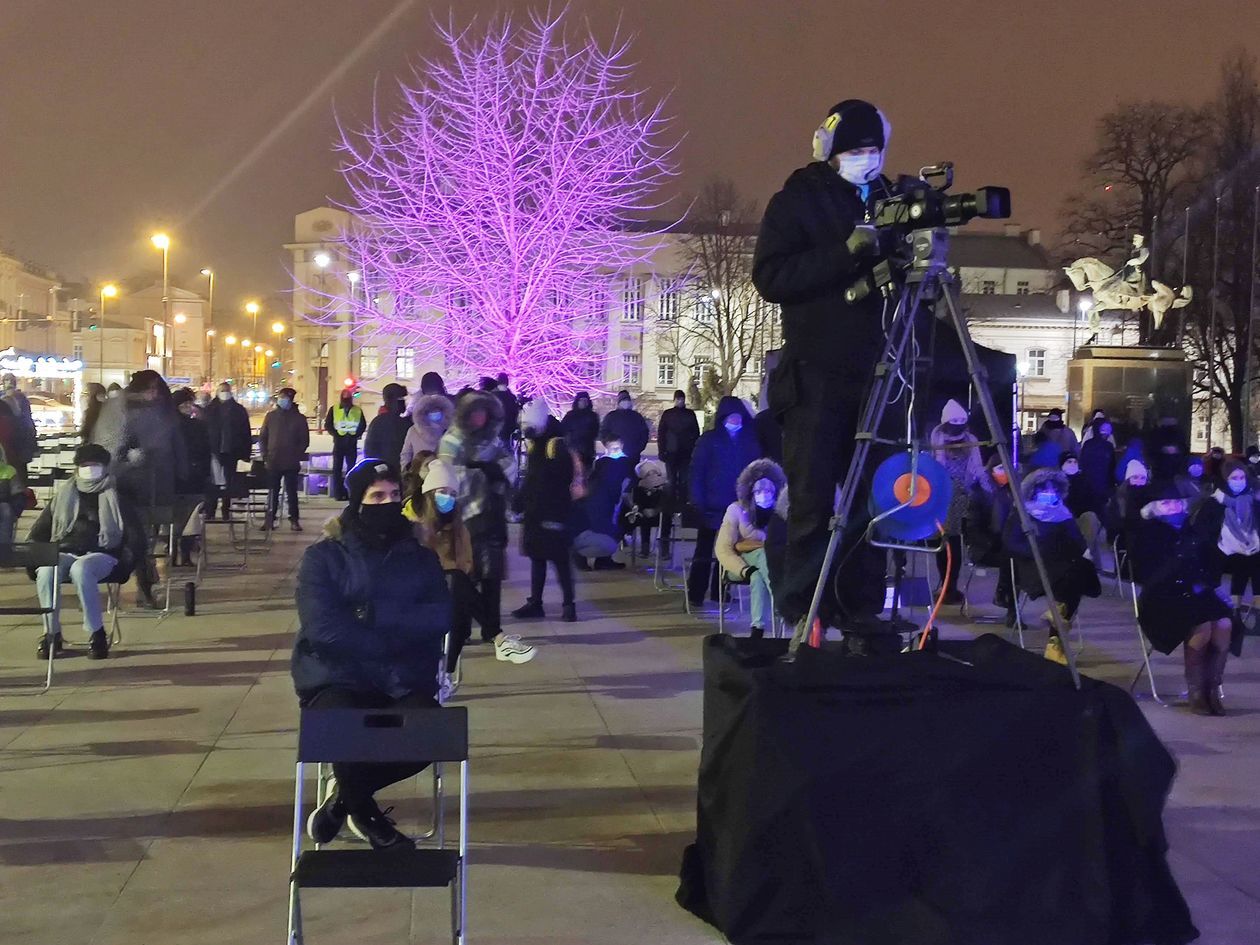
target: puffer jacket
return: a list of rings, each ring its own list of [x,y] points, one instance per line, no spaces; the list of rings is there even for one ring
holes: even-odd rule
[[[412,397],[410,404],[410,414],[412,425],[408,431],[401,450],[400,458],[401,468],[406,469],[418,453],[426,451],[436,453],[442,437],[450,427],[455,412],[454,405],[448,397],[440,394],[417,394]],[[435,422],[428,417],[429,413],[442,413],[441,419]]]
[[[539,436],[528,438],[528,458],[524,478],[515,505],[523,515],[522,530],[522,551],[528,558],[553,560],[564,557],[568,553],[571,541],[572,497],[571,493],[574,471],[573,457],[565,444],[558,421],[548,416],[545,428]]]
[[[459,400],[451,428],[443,435],[438,447],[438,457],[457,467],[461,474],[459,506],[472,539],[475,573],[478,579],[501,580],[506,576],[508,485],[515,473],[515,461],[499,439],[502,420],[502,403],[491,392],[471,392]],[[468,424],[471,413],[478,408],[486,410],[487,422],[480,430],[472,430]]]
[[[767,539],[767,528],[759,528],[755,521],[756,509],[752,494],[755,483],[761,479],[768,479],[776,486],[776,501],[773,513],[783,520],[787,518],[788,500],[786,476],[778,464],[768,459],[757,459],[741,471],[736,482],[736,500],[727,507],[715,544],[715,552],[719,562],[728,572],[739,574],[746,565],[735,546],[742,540],[752,540],[765,543]]]
[[[706,528],[719,529],[729,503],[736,499],[736,482],[740,472],[759,456],[759,445],[748,410],[739,398],[728,396],[720,400],[715,415],[714,428],[701,436],[693,453],[690,474],[690,498]],[[743,425],[738,435],[732,437],[724,427],[725,419],[733,413],[738,413],[743,419]]]
[[[443,639],[453,622],[453,606],[438,557],[410,535],[384,548],[371,547],[360,535],[353,519],[355,513],[348,509],[325,526],[324,537],[306,550],[299,566],[296,591],[299,625],[291,660],[291,673],[299,698],[305,700],[324,688],[334,686],[362,693],[382,694],[395,699],[418,693],[432,698],[436,694]]]
[[[1087,545],[1078,525],[1067,508],[1065,499],[1064,512],[1068,516],[1061,521],[1049,522],[1032,519],[1038,546],[1052,586],[1076,571],[1093,573],[1092,565],[1082,566]],[[1024,534],[1019,515],[1011,513],[1006,522],[1003,539],[1008,551],[1016,560],[1016,576],[1018,587],[1034,599],[1044,595],[1040,577],[1032,563],[1032,552],[1029,538]],[[1020,490],[1025,506],[1032,505],[1035,494],[1046,481],[1054,481],[1059,487],[1060,494],[1066,498],[1068,490],[1067,476],[1058,469],[1037,469],[1022,480]],[[1095,573],[1092,587],[1085,592],[1086,596],[1097,596],[1097,578]]]
[[[176,481],[186,479],[188,465],[184,439],[179,431],[180,415],[173,405],[162,400],[150,401],[138,394],[124,393],[105,402],[92,432],[92,440],[110,452],[112,458],[110,469],[120,490],[141,507],[170,505],[176,496]]]

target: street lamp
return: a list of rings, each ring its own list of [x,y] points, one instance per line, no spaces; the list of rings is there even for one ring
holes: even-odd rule
[[[207,326],[214,325],[213,312],[215,273],[213,269],[207,267],[200,270],[200,274],[208,279],[208,291],[206,316],[203,323]],[[207,365],[207,377],[212,377],[212,373],[209,369],[210,365]],[[213,337],[213,335],[208,335],[208,337]]]
[[[209,381],[213,381],[214,340],[217,334],[216,329],[208,329],[205,333],[208,345],[208,360],[206,376]]]
[[[313,260],[316,266],[322,269],[326,269],[331,263],[331,258],[329,254],[325,252],[319,252],[314,255]]]
[[[177,313],[174,317],[174,323],[180,325],[185,324],[187,320],[187,316],[183,312]]]
[[[234,374],[232,355],[238,340],[234,335],[230,334],[225,337],[224,342],[226,346],[230,349],[227,354],[228,360],[228,374]]]
[[[170,319],[169,304],[169,253],[171,241],[167,234],[159,232],[151,235],[151,242],[155,248],[162,252],[163,286],[162,295],[163,317],[162,356],[163,374],[169,374],[168,349],[169,323]]]
[[[98,319],[99,343],[99,349],[98,382],[103,384],[105,309],[106,299],[115,298],[118,294],[118,287],[112,283],[108,283],[100,287],[100,303]]]

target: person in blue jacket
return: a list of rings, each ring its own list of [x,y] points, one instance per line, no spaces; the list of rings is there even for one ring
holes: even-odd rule
[[[453,621],[453,605],[438,555],[422,545],[402,511],[400,476],[395,466],[377,459],[364,459],[346,475],[349,505],[326,525],[322,539],[306,549],[299,566],[296,595],[299,624],[291,661],[291,675],[302,708],[390,708],[436,706],[443,639]],[[330,843],[348,822],[351,830],[375,849],[413,846],[374,800],[377,790],[415,775],[422,768],[412,765],[365,763],[333,764],[334,782],[325,801],[309,817],[306,829],[315,843]]]
[[[706,585],[710,586],[711,598],[718,600],[718,579],[713,556],[715,540],[728,506],[736,500],[736,482],[741,471],[760,456],[760,448],[749,411],[739,397],[727,396],[720,400],[715,414],[714,427],[699,438],[693,453],[690,474],[690,499],[698,516],[696,549],[687,583],[687,592],[692,606],[699,607],[704,601]]]

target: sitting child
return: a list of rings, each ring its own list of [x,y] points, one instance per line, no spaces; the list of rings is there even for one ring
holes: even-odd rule
[[[736,483],[736,500],[728,506],[715,542],[716,559],[732,578],[750,581],[750,637],[762,638],[768,620],[774,620],[769,566],[766,551],[767,531],[775,515],[785,519],[787,514],[786,478],[781,468],[771,460],[759,459],[749,464],[740,474]]]
[[[645,458],[635,467],[636,483],[622,499],[622,520],[627,531],[638,530],[639,555],[647,558],[651,553],[651,530],[662,522],[662,515],[668,514],[670,492],[667,468],[659,459]]]

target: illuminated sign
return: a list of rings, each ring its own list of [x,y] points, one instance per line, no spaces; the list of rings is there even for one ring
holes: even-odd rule
[[[84,366],[80,359],[51,356],[32,357],[19,354],[11,347],[0,352],[0,370],[21,377],[46,378],[71,378],[81,374]]]

